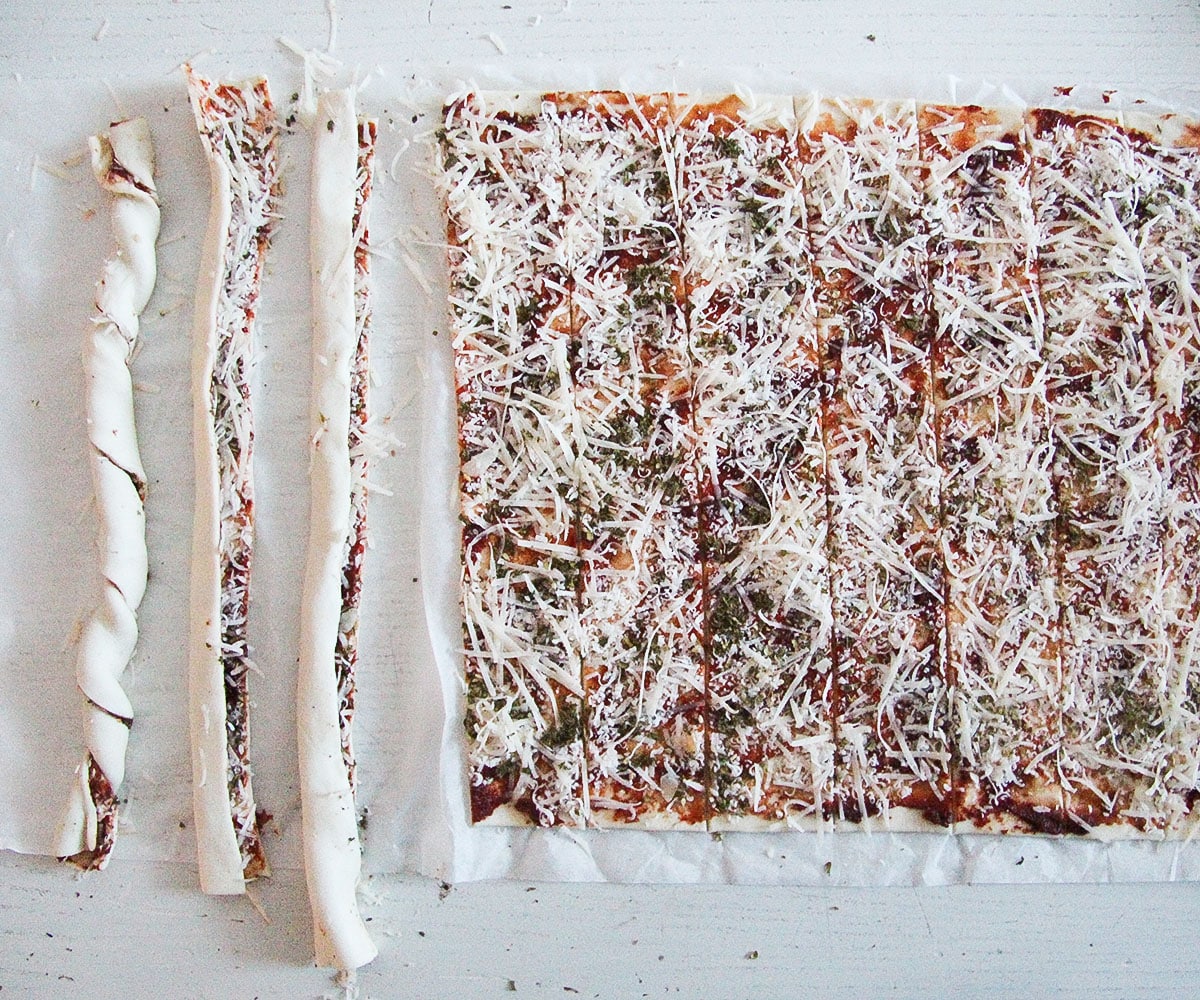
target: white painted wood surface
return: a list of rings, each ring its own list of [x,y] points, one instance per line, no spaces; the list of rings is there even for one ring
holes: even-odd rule
[[[381,950],[378,960],[358,973],[360,997],[487,998],[517,997],[692,998],[715,1000],[902,997],[1077,998],[1195,997],[1200,958],[1194,942],[1200,921],[1200,893],[1195,885],[829,889],[476,883],[447,890],[428,880],[376,880],[371,885],[381,898],[364,909]],[[307,966],[310,954],[302,880],[296,872],[282,872],[256,891],[268,925],[246,900],[197,896],[192,871],[176,866],[114,862],[101,878],[80,878],[46,860],[0,859],[0,995],[75,998],[159,996],[209,998],[338,996],[327,973]]]
[[[23,81],[33,93],[65,81],[97,88],[136,109],[138,94],[160,94],[183,59],[198,56],[210,72],[296,71],[275,40],[283,33],[312,48],[327,43],[331,7],[337,19],[337,56],[365,73],[470,75],[475,67],[555,84],[651,80],[688,86],[741,79],[944,98],[949,78],[961,79],[960,97],[971,98],[983,84],[1010,85],[1020,94],[1041,100],[1057,85],[1078,85],[1082,94],[1116,87],[1126,100],[1161,97],[1200,108],[1195,52],[1200,36],[1200,5],[1182,0],[1114,0],[1052,5],[1028,0],[965,4],[876,0],[850,4],[794,0],[414,0],[400,4],[357,0],[108,0],[102,3],[10,0],[0,15],[0,81]],[[376,997],[650,997],[1035,996],[1122,997],[1199,995],[1200,884],[876,889],[622,886],[489,883],[443,889],[430,880],[375,877],[367,909],[382,955],[359,976],[360,995]],[[44,859],[0,855],[0,996],[163,996],[211,997],[339,995],[327,973],[306,967],[311,953],[302,879],[285,854],[275,877],[255,890],[267,923],[248,901],[203,898],[190,865],[129,861],[119,853],[107,872],[84,879]],[[53,668],[70,663],[53,635],[44,642]],[[57,444],[51,461],[75,461],[75,443]],[[23,140],[0,119],[0,142]],[[89,527],[76,524],[69,531],[86,540]],[[270,736],[288,739],[287,719]]]

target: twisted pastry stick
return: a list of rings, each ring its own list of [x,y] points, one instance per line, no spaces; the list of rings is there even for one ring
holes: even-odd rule
[[[314,308],[312,415],[314,429],[311,474],[312,491],[310,537],[303,598],[297,708],[305,869],[313,918],[316,964],[350,971],[372,960],[377,953],[358,911],[355,894],[360,872],[360,853],[354,797],[355,777],[350,731],[354,706],[357,627],[366,526],[365,455],[367,360],[367,336],[369,323],[367,206],[372,185],[375,122],[356,122],[352,89],[322,94],[318,107],[313,163],[311,257]]]
[[[144,507],[146,480],[138,451],[129,363],[139,333],[139,319],[156,282],[155,246],[161,217],[153,177],[153,145],[145,118],[115,122],[107,135],[89,137],[93,171],[100,186],[113,196],[113,226],[118,252],[106,264],[95,299],[98,314],[84,346],[85,403],[98,515],[103,597],[83,628],[77,662],[77,684],[85,699],[85,753],[59,832],[57,854],[85,869],[103,869],[113,849],[117,828],[117,792],[123,781],[132,707],[119,681],[133,651],[138,635],[136,612],[145,591],[147,576]]]

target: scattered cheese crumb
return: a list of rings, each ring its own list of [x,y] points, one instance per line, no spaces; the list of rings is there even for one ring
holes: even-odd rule
[[[310,123],[316,111],[317,95],[317,83],[327,81],[333,78],[341,68],[341,63],[328,52],[315,51],[306,49],[293,40],[285,36],[279,36],[276,41],[282,48],[296,56],[302,61],[303,79],[301,94],[297,111],[305,124]]]
[[[326,7],[329,19],[329,28],[326,52],[331,56],[334,52],[336,47],[337,37],[337,5],[336,0],[326,0]]]

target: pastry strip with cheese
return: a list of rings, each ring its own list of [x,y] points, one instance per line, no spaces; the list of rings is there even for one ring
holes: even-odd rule
[[[807,160],[804,185],[816,278],[824,369],[831,397],[826,425],[837,683],[834,697],[837,752],[833,809],[837,819],[857,823],[877,815],[889,828],[951,822],[949,696],[943,661],[943,580],[938,538],[939,482],[934,429],[922,185],[915,110],[912,104],[828,101],[813,109],[813,122],[801,139]]]
[[[710,829],[819,825],[833,778],[831,610],[821,395],[821,368],[793,106],[791,97],[744,103],[737,98],[681,104],[682,206],[691,352],[695,365],[695,419],[705,585]]]
[[[576,400],[579,428],[581,582],[589,823],[662,828],[703,823],[706,815],[702,583],[693,456],[692,375],[682,280],[683,262],[679,217],[678,135],[666,94],[637,97],[604,93],[558,99],[567,172],[565,203],[579,214],[570,272],[572,329],[577,331]]]
[[[243,893],[245,881],[268,873],[251,786],[248,747],[248,675],[251,665],[246,634],[254,519],[251,465],[254,433],[250,386],[256,316],[264,257],[276,217],[278,125],[265,78],[234,84],[215,83],[187,69],[188,88],[196,123],[210,167],[212,198],[196,302],[193,373],[196,504],[192,559],[190,686],[194,805],[201,886],[206,893]]]
[[[1040,232],[1039,263],[1050,359],[1051,408],[1056,444],[1054,474],[1059,513],[1058,523],[1063,733],[1058,768],[1065,792],[1065,827],[1081,831],[1096,828],[1107,835],[1162,829],[1167,795],[1163,780],[1172,753],[1163,727],[1171,670],[1171,641],[1163,528],[1171,507],[1169,480],[1164,474],[1163,402],[1157,373],[1163,360],[1140,247],[1153,225],[1153,204],[1163,193],[1163,176],[1146,150],[1146,136],[1100,118],[1034,110],[1030,115],[1034,146],[1033,197]]]
[[[936,324],[935,347],[938,448],[942,473],[942,540],[946,564],[948,668],[953,680],[955,819],[963,830],[1056,832],[1064,813],[1055,769],[1061,728],[1055,518],[1046,344],[1037,269],[1037,240],[1030,187],[1031,149],[1021,111],[926,105],[919,110],[923,162],[928,165],[927,191],[932,305]]]
[[[354,672],[366,524],[364,431],[366,418],[367,330],[369,324],[367,207],[373,178],[374,123],[356,121],[353,90],[324,93],[317,103],[312,176],[311,219],[311,259],[313,306],[313,378],[311,394],[312,451],[310,537],[302,600],[297,712],[304,861],[312,917],[317,964],[350,970],[371,961],[377,953],[360,916],[355,895],[361,866],[351,733],[355,693]]]
[[[1200,123],[1179,115],[1168,115],[1137,123],[1155,138],[1149,150],[1163,183],[1148,204],[1140,249],[1146,276],[1150,323],[1159,357],[1155,378],[1170,502],[1162,534],[1166,577],[1163,601],[1170,643],[1171,664],[1164,691],[1162,724],[1170,749],[1164,780],[1167,791],[1164,818],[1168,835],[1192,835],[1195,823],[1195,805],[1200,784],[1200,567],[1197,556],[1200,551],[1200,277],[1197,272],[1200,255]]]
[[[581,825],[584,821],[579,559],[576,532],[576,453],[570,305],[561,270],[550,261],[560,240],[562,183],[556,124],[537,98],[470,94],[447,107],[442,142],[442,186],[448,217],[450,287],[460,433],[466,702],[471,817],[475,821]]]
[[[136,613],[145,591],[147,576],[144,504],[146,481],[137,446],[130,362],[138,340],[140,315],[154,289],[160,214],[154,180],[154,155],[148,124],[139,118],[114,123],[107,134],[89,138],[92,166],[98,185],[111,195],[116,255],[107,262],[95,296],[97,313],[84,344],[85,400],[99,528],[103,597],[85,624],[78,651],[77,683],[86,700],[84,729],[86,750],[59,832],[56,853],[87,869],[105,868],[114,845],[118,820],[118,792],[123,781],[132,707],[119,682],[138,636]]]

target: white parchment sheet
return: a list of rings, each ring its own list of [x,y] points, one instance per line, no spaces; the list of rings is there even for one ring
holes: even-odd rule
[[[387,455],[372,471],[371,540],[365,570],[356,730],[367,872],[414,871],[454,881],[485,878],[830,884],[1200,879],[1200,845],[934,834],[726,834],[473,828],[468,825],[459,669],[457,450],[441,215],[431,177],[433,138],[444,97],[460,89],[594,89],[807,92],[1002,104],[1029,103],[1101,107],[1101,81],[1066,98],[1034,80],[1018,93],[980,81],[892,80],[880,69],[824,80],[737,66],[685,72],[677,66],[571,68],[551,63],[499,70],[482,67],[336,68],[317,83],[362,85],[358,108],[381,122],[372,230],[375,251],[372,412]],[[17,80],[0,81],[0,420],[0,492],[6,511],[0,537],[0,848],[47,854],[74,770],[82,759],[81,704],[74,686],[75,632],[99,591],[79,359],[95,281],[112,246],[108,202],[89,174],[85,138],[123,115],[146,115],[155,138],[162,213],[158,286],[146,311],[134,371],[139,439],[150,484],[146,507],[151,580],[140,612],[141,639],[123,681],[135,708],[117,854],[194,865],[186,691],[187,604],[192,503],[190,340],[194,287],[208,205],[207,175],[180,73],[167,78],[34,89]],[[307,265],[308,138],[302,119],[282,139],[284,191],[260,303],[259,354],[255,375],[257,544],[252,575],[250,634],[258,671],[252,679],[251,756],[259,805],[271,813],[265,843],[272,866],[299,867],[299,825],[294,703],[299,598],[308,516],[309,287]],[[282,119],[302,109],[305,76],[291,56],[270,79]],[[242,79],[265,67],[224,65],[211,53],[195,63],[204,74]],[[1154,102],[1138,109],[1169,107],[1171,95],[1136,94]]]

